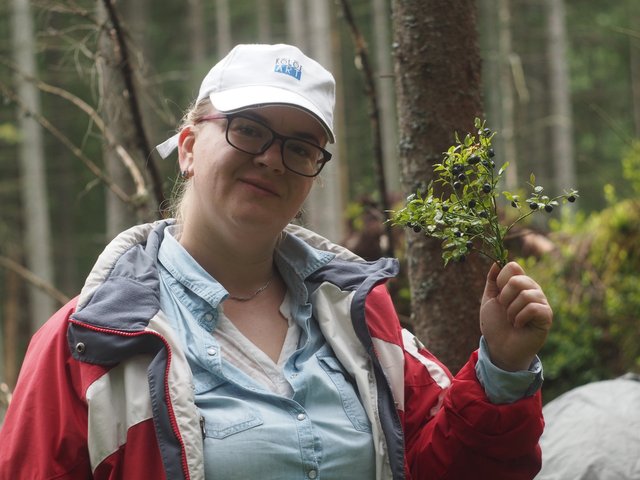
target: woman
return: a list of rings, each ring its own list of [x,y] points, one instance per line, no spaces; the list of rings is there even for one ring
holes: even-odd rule
[[[396,261],[386,258],[370,264],[309,231],[289,224],[301,207],[319,173],[331,156],[323,147],[333,140],[334,81],[331,74],[296,48],[288,45],[239,45],[209,72],[178,134],[157,148],[164,157],[177,147],[184,190],[174,220],[135,227],[117,237],[100,256],[79,297],[56,314],[33,338],[0,437],[0,478],[167,478],[171,479],[248,478],[403,479],[532,478],[541,465],[537,443],[543,427],[540,398],[541,368],[536,356],[550,328],[552,314],[541,288],[514,263],[490,271],[479,317],[484,335],[479,349],[455,378],[410,333],[402,330],[383,282],[397,273]]]

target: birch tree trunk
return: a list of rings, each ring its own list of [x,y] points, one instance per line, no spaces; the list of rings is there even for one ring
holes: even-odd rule
[[[53,270],[51,252],[51,244],[52,240],[48,209],[49,205],[48,200],[42,130],[36,120],[22,111],[18,111],[19,125],[22,140],[19,149],[19,162],[21,170],[21,190],[25,224],[25,254],[27,266],[33,273],[49,283],[53,282]],[[24,107],[36,114],[40,114],[40,98],[38,88],[28,79],[37,77],[33,26],[29,0],[12,0],[13,47],[15,63],[19,72],[16,78],[17,93]],[[30,315],[30,325],[33,332],[43,324],[56,309],[55,301],[45,293],[32,286],[29,289]]]
[[[476,29],[476,6],[473,0],[445,3],[432,0],[395,0],[393,4],[394,48],[402,187],[407,195],[426,185],[433,177],[432,163],[441,161],[442,153],[454,142],[454,132],[474,132],[473,119],[482,116],[480,73],[480,60]],[[464,364],[470,353],[478,346],[479,334],[478,316],[481,297],[488,268],[487,262],[478,256],[472,256],[463,264],[451,264],[445,269],[442,265],[440,242],[431,240],[420,234],[407,231],[407,254],[408,274],[412,294],[411,307],[411,323],[418,336],[454,373]]]
[[[548,40],[548,56],[550,76],[549,81],[551,129],[551,155],[553,160],[556,191],[561,191],[566,188],[577,188],[573,144],[573,132],[568,67],[567,50],[566,15],[563,0],[547,0]]]

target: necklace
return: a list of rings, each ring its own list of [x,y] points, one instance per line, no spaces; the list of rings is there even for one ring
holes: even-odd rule
[[[273,278],[273,274],[267,281],[264,285],[259,288],[252,294],[248,296],[236,296],[229,294],[228,297],[230,299],[241,302],[245,302],[249,301],[253,299],[262,292],[267,289],[271,282]]]

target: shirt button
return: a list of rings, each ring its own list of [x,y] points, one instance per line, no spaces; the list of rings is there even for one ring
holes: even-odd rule
[[[317,476],[317,471],[312,469],[312,470],[309,471],[307,475],[309,479],[315,479]]]
[[[216,356],[217,354],[217,349],[214,347],[209,347],[207,350],[208,355],[212,356]]]
[[[211,313],[207,313],[208,314],[205,314],[204,318],[206,319],[204,320],[211,321],[213,319],[213,315]]]
[[[297,419],[300,421],[302,421],[306,419],[306,415],[302,413],[300,413],[297,415]]]

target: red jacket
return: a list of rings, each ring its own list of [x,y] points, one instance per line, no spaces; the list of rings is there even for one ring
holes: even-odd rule
[[[189,366],[157,304],[155,258],[165,222],[134,228],[112,242],[95,266],[80,296],[58,311],[32,339],[0,436],[0,479],[203,479],[201,429],[192,391]],[[383,281],[397,270],[395,262],[386,259],[373,263],[353,262],[343,250],[334,260],[309,276],[307,280],[317,321],[338,358],[353,377],[371,422],[376,450],[377,479],[463,480],[468,479],[507,480],[532,479],[540,468],[538,440],[543,430],[540,393],[509,405],[490,404],[475,375],[476,352],[455,378],[409,333],[401,328]],[[313,243],[307,231],[295,230],[295,234]]]

